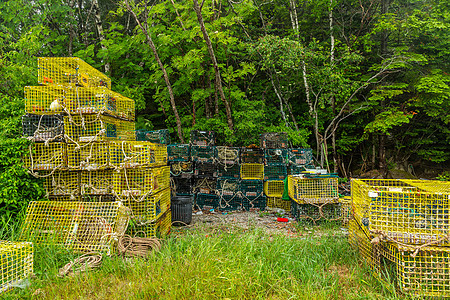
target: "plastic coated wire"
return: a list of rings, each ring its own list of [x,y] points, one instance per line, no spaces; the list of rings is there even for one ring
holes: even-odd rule
[[[161,247],[161,241],[157,238],[152,238],[132,237],[129,235],[125,235],[120,237],[118,243],[118,249],[120,254],[126,256],[141,257],[145,257],[149,255],[151,251],[159,251]]]
[[[102,254],[95,252],[91,252],[82,255],[67,264],[63,267],[59,269],[58,277],[63,277],[67,275],[71,276],[92,269],[96,268],[100,266],[102,262]]]

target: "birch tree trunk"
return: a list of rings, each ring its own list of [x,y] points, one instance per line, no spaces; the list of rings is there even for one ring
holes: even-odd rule
[[[193,0],[194,7],[195,13],[196,11],[198,21],[211,59],[215,72],[215,84],[219,95],[221,99],[225,104],[227,119],[228,126],[230,130],[233,130],[234,126],[232,118],[231,109],[229,102],[226,98],[223,89],[222,85],[220,72],[216,58],[213,50],[211,41],[205,27],[202,14],[201,13],[201,9],[198,3],[198,0]]]
[[[173,110],[176,121],[178,137],[183,144],[184,140],[182,132],[181,122],[176,106],[172,87],[166,70],[160,59],[155,46],[149,33],[145,27],[142,24],[136,14],[131,8],[129,4],[128,0],[125,0],[126,7],[128,11],[132,14],[139,27],[140,27],[146,38],[147,43],[152,50],[155,58],[161,70],[168,89],[170,102],[171,106]]]
[[[104,37],[103,29],[100,11],[99,7],[98,0],[92,0],[92,5],[95,18],[95,21],[97,29],[99,36],[100,42],[102,49],[106,50],[106,47],[103,42],[105,38]],[[110,64],[111,63],[107,62],[105,64],[105,71],[107,74],[110,70]]]

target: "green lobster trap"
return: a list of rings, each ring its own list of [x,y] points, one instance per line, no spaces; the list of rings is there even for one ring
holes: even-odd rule
[[[312,165],[313,161],[312,149],[294,148],[292,148],[287,150],[287,161],[289,164],[296,165]]]
[[[264,179],[267,180],[284,180],[287,176],[287,166],[285,165],[265,165],[264,168]]]
[[[27,114],[22,117],[22,121],[23,137],[35,142],[64,142],[64,120],[63,116],[59,114],[49,115],[41,115]]]
[[[283,132],[271,132],[267,133],[264,133],[260,135],[260,147],[263,148],[272,149],[283,148],[288,148],[289,146],[289,142],[287,133]]]
[[[179,161],[185,162],[190,161],[190,158],[191,148],[189,144],[171,144],[167,146],[168,157],[168,161],[171,162],[181,162]]]
[[[194,207],[195,207],[202,210],[213,209],[218,209],[219,207],[219,196],[215,194],[209,194],[197,193],[195,196],[195,202]]]
[[[230,166],[234,165],[239,164],[240,152],[240,148],[234,147],[218,146],[215,149],[216,153],[215,154],[217,164]]]
[[[150,131],[142,130],[136,130],[136,141],[145,141],[160,144],[169,145],[171,140],[170,139],[169,130],[167,129],[161,129],[159,130],[154,130]]]
[[[191,148],[191,160],[195,162],[212,163],[216,162],[215,161],[215,147],[213,146],[206,146],[192,145]]]
[[[193,193],[210,194],[216,194],[217,180],[218,179],[212,178],[194,178],[193,187]]]
[[[240,180],[236,179],[232,179],[220,178],[217,181],[217,194],[227,196],[232,196],[238,194],[240,191],[241,186],[240,185]]]
[[[265,165],[283,165],[287,166],[287,153],[288,153],[287,149],[265,149],[264,152],[265,161]]]
[[[239,164],[232,165],[230,166],[218,164],[218,176],[219,178],[232,179],[240,179],[240,173],[241,165]]]
[[[264,164],[264,150],[259,148],[245,148],[245,147],[240,149],[240,159],[242,164],[248,164],[246,163],[255,164]]]
[[[194,163],[192,162],[170,162],[170,168],[171,176],[176,177],[180,177],[191,178],[194,172]]]
[[[241,194],[245,197],[258,197],[262,195],[263,195],[263,181],[261,180],[241,180],[240,183],[240,188]]]
[[[190,134],[190,144],[192,145],[205,146],[213,146],[215,145],[216,137],[216,133],[213,131],[208,131],[192,130]]]
[[[331,221],[338,221],[342,220],[341,205],[338,203],[309,204],[300,204],[294,201],[291,201],[291,213],[298,222],[304,222],[313,223]]]

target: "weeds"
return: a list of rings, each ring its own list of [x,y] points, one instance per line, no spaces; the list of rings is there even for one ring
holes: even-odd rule
[[[227,232],[204,228],[194,231],[187,231],[179,236],[174,236],[166,240],[160,252],[154,252],[146,259],[125,259],[117,256],[105,257],[100,269],[75,276],[63,278],[56,277],[59,268],[76,256],[58,247],[35,247],[35,277],[28,288],[22,290],[17,288],[3,295],[7,299],[29,298],[62,299],[240,299],[366,299],[396,298],[374,279],[368,269],[358,263],[358,258],[342,235],[335,235],[337,226],[324,227],[321,235],[311,235],[302,239],[268,234],[258,227],[246,231],[236,228]]]

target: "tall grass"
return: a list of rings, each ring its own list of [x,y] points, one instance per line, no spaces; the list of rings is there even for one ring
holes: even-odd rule
[[[332,229],[327,229],[319,235],[311,234],[304,238],[268,234],[261,229],[253,228],[245,231],[237,228],[212,231],[203,227],[197,230],[187,230],[183,234],[171,237],[165,241],[161,251],[152,253],[147,259],[125,259],[116,256],[104,258],[101,268],[77,276],[62,278],[56,276],[58,269],[73,258],[73,254],[64,251],[55,247],[35,247],[35,268],[36,278],[32,279],[31,286],[25,289],[15,289],[2,296],[6,298],[13,299],[23,298],[70,299],[274,299],[376,299],[397,298],[373,279],[369,270],[361,265],[357,255],[350,247],[345,238]]]

